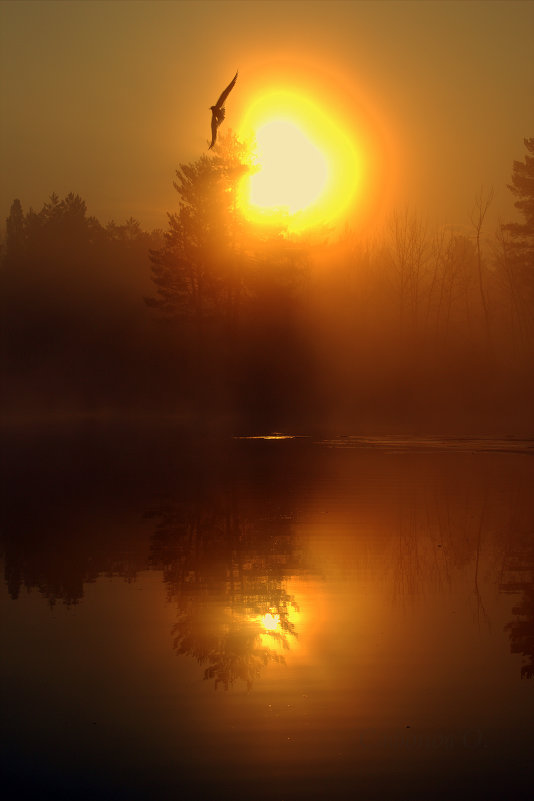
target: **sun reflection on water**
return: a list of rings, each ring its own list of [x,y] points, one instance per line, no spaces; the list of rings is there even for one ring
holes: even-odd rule
[[[237,435],[233,437],[233,439],[254,440],[275,440],[294,439],[297,435],[285,434],[277,432],[272,432],[274,433],[259,435],[245,435],[241,436]]]
[[[268,631],[272,631],[276,630],[279,626],[280,622],[280,617],[277,613],[273,615],[270,611],[261,618],[261,622],[264,629]]]

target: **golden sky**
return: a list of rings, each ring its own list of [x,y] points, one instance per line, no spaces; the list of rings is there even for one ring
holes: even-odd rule
[[[481,186],[494,185],[493,221],[513,215],[512,197],[506,188],[514,160],[524,157],[523,137],[534,135],[534,2],[487,0],[479,2],[384,0],[376,2],[271,1],[203,2],[142,1],[28,2],[0,2],[1,111],[0,132],[0,216],[5,220],[12,199],[19,196],[25,209],[39,208],[50,193],[78,192],[101,222],[137,217],[145,227],[166,227],[166,211],[174,209],[178,198],[172,186],[175,168],[206,153],[210,134],[210,107],[239,68],[239,79],[227,102],[224,128],[240,132],[251,117],[251,109],[270,93],[283,93],[317,109],[318,119],[331,121],[341,138],[331,140],[338,158],[348,140],[356,153],[361,174],[355,215],[380,215],[393,207],[407,204],[438,223],[466,226],[474,199]]]

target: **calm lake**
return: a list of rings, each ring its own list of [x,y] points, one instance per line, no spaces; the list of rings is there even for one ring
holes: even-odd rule
[[[534,748],[534,442],[510,438],[301,437],[282,439],[208,439],[171,430],[90,425],[3,433],[2,482],[2,783],[34,798],[195,799],[376,799],[531,798]]]

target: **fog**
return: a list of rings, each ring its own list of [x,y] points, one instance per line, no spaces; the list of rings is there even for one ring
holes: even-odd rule
[[[311,430],[524,433],[532,430],[534,402],[534,309],[531,195],[524,181],[532,168],[532,140],[525,140],[528,154],[510,154],[510,171],[518,218],[492,231],[487,221],[493,193],[488,188],[469,200],[472,211],[459,230],[427,223],[423,212],[403,207],[393,210],[383,229],[370,239],[348,225],[342,233],[322,228],[292,235],[283,223],[262,227],[245,221],[236,202],[238,182],[247,170],[241,142],[230,132],[222,137],[215,153],[181,165],[175,175],[176,205],[165,231],[144,231],[136,220],[103,224],[91,216],[84,200],[77,195],[51,196],[37,213],[14,200],[7,223],[1,270],[3,413],[9,421],[71,416],[170,416],[189,426],[243,433],[282,431],[305,433]]]

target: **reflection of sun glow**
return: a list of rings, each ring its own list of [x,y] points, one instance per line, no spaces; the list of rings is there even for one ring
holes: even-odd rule
[[[244,179],[241,189],[240,204],[244,214],[254,222],[286,222],[292,230],[302,230],[314,225],[330,224],[347,212],[361,189],[362,161],[355,144],[329,110],[319,106],[297,91],[275,90],[261,96],[249,107],[240,132],[246,139],[254,138],[256,142],[256,172]]]
[[[279,440],[294,439],[295,435],[276,433],[271,434],[260,435],[242,436],[234,436],[233,439],[259,440]]]
[[[276,630],[279,625],[280,620],[279,615],[275,615],[268,613],[261,618],[261,623],[264,629],[268,631],[272,631]]]

